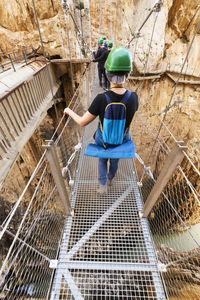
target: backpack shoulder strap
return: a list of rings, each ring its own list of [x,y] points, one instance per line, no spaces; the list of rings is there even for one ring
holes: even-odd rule
[[[127,101],[130,97],[132,93],[131,91],[127,90],[121,101],[122,103],[126,104]]]
[[[112,103],[112,101],[109,96],[105,93],[104,95],[105,95],[107,103],[108,104]]]

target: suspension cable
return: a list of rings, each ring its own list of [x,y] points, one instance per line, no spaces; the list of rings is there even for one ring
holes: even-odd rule
[[[192,166],[199,176],[200,176],[200,172],[196,167],[191,159],[185,151],[183,149],[183,152],[187,159],[188,159]]]
[[[69,104],[68,103],[68,107],[71,107],[71,105],[73,102],[79,91],[81,86],[82,80],[89,67],[89,64],[85,69],[80,79],[80,83],[81,82],[75,92]],[[57,145],[62,136],[62,134],[68,124],[71,119],[71,118],[69,115],[68,118],[65,124],[55,142],[56,146]],[[60,122],[61,123],[65,117],[64,113]],[[73,108],[72,108],[73,110],[75,109]],[[55,137],[55,134],[54,135]]]
[[[2,226],[4,227],[2,231],[0,233],[0,240],[1,240],[12,218],[20,204],[22,200],[22,199],[26,192],[30,184],[38,172],[42,165],[45,159],[45,155],[47,150],[45,150],[37,165],[28,182],[22,193],[14,206],[9,215],[10,216],[6,218],[6,222],[3,222]]]
[[[58,113],[57,111],[55,99],[53,91],[53,87],[50,74],[49,67],[47,63],[47,62],[45,54],[43,41],[41,33],[40,26],[39,22],[36,8],[35,4],[35,0],[32,0],[34,12],[35,13],[35,17],[37,26],[40,39],[40,41],[41,45],[44,58],[47,71],[49,84],[50,86],[53,102],[57,120],[58,120]]]
[[[143,78],[139,93],[139,100],[142,92],[142,90],[144,86],[144,80],[147,69],[149,57],[150,56],[151,46],[154,34],[156,22],[158,17],[158,13],[160,12],[157,12],[155,18],[152,31],[151,36],[150,42],[149,44],[148,55],[146,57],[144,68]],[[136,123],[137,115],[136,113],[136,117],[134,118],[133,125],[133,129]],[[135,50],[134,55],[135,57],[136,48],[135,46]],[[137,39],[136,44],[137,46],[137,43],[138,39]],[[132,128],[132,125],[131,126]]]
[[[139,94],[139,98],[141,95],[141,94],[144,84],[144,78],[147,71],[147,68],[150,54],[152,41],[153,39],[155,28],[156,23],[158,16],[159,11],[158,13],[157,11],[155,18],[152,31],[151,38],[150,40],[148,52],[146,61],[145,62],[143,77],[142,83],[140,89]]]
[[[56,186],[54,186],[48,197],[40,211],[36,218],[35,218],[33,223],[18,250],[10,264],[7,269],[0,283],[0,287],[1,285],[1,284],[5,279],[5,278],[9,272],[10,269],[15,262],[24,245],[25,245],[28,238],[32,231],[35,226],[38,219],[41,215],[45,208],[52,196],[56,189]],[[14,245],[19,236],[21,228],[25,219],[30,206],[31,205],[29,205],[25,214],[18,229],[13,241],[10,247],[8,252],[1,269],[0,272],[0,279],[2,274],[2,273],[7,263],[8,259],[10,255]],[[44,256],[45,260],[49,261],[50,263],[50,258],[49,258],[46,256]],[[33,249],[34,251],[34,248]]]
[[[162,194],[170,206],[177,216],[178,218],[186,229],[188,233],[191,237],[198,247],[200,247],[200,244],[199,243],[195,238],[190,230],[181,217],[174,207],[171,203],[168,198],[164,193],[163,191]]]
[[[73,75],[74,77],[73,72],[72,60],[71,49],[69,35],[69,19],[67,15],[65,14],[66,25],[67,27],[67,32],[68,46],[70,58],[70,69],[72,84],[72,92],[74,95],[74,80]]]
[[[166,267],[169,267],[176,264],[180,262],[182,262],[186,260],[187,260],[187,263],[189,259],[192,258],[197,257],[195,256],[199,253],[191,253],[193,254],[182,257],[179,259],[175,261],[170,262],[166,264]],[[197,247],[196,250],[199,250]]]
[[[50,261],[50,259],[46,256],[40,252],[36,249],[34,248],[30,245],[25,242],[25,240],[23,240],[18,237],[17,236],[17,240],[21,243],[23,243],[26,247],[30,249],[39,255],[43,258],[48,261]],[[6,229],[6,233],[12,237],[13,238],[15,237],[15,233],[14,235],[11,231],[7,230]],[[0,228],[3,229],[2,225],[0,225]]]
[[[142,24],[136,32],[128,43],[126,47],[129,48],[132,41],[136,38],[140,36],[140,32],[143,27],[153,12],[159,12],[161,9],[162,3],[163,5],[162,0],[158,0],[154,5],[150,12],[149,13],[146,18],[143,22]]]
[[[199,243],[194,237],[190,230],[181,217],[170,201],[167,196],[166,196],[164,192],[162,192],[162,196],[163,195],[165,199],[168,203],[177,216],[178,218],[186,229],[188,233],[196,244],[197,244],[198,247],[200,247],[200,244]],[[155,183],[156,183],[156,179],[155,181],[153,174],[150,172],[149,176],[151,177],[154,182]],[[139,157],[139,161],[141,161],[144,166],[145,167],[145,165],[141,158],[142,157]],[[146,167],[147,170],[149,168],[147,167]]]
[[[45,167],[40,178],[36,188],[33,194],[29,203],[26,211],[18,228],[17,232],[13,241],[10,247],[8,252],[1,269],[0,272],[0,277],[1,279],[1,274],[3,270],[4,269],[8,259],[10,255],[16,241],[19,236],[20,232],[20,231],[25,220],[29,210],[35,197],[41,182],[43,177],[46,170],[46,167]],[[7,226],[4,226],[4,228],[1,233],[1,237],[2,237],[2,233],[4,233],[8,225],[6,224]],[[18,199],[22,199],[22,197],[24,194],[24,192],[23,192],[20,198]],[[27,186],[29,186],[28,184]],[[25,189],[26,191],[26,188]]]
[[[102,1],[99,2],[100,7],[99,20],[99,36],[101,34],[101,30],[102,20]]]
[[[181,76],[182,74],[183,69],[187,61],[191,48],[200,26],[200,20],[197,25],[196,29],[191,42],[188,49],[187,53],[182,66],[178,77],[176,82],[171,96],[168,104],[168,108],[170,106],[176,90],[178,84]],[[168,110],[166,110],[163,117],[162,122],[158,131],[156,139],[154,141],[154,145],[153,143],[152,149],[149,155],[148,162],[152,154],[158,138],[159,136],[168,112]]]
[[[110,2],[110,39],[113,40],[112,35],[112,17],[113,19],[112,14],[112,0]]]
[[[82,38],[81,39],[81,42],[83,46],[87,49],[88,52],[92,53],[92,51],[88,46],[88,45],[85,41],[83,35],[83,34],[79,28],[73,15],[71,11],[68,2],[67,4],[67,0],[62,0],[62,6],[64,14],[65,16],[67,12],[71,17],[76,29],[78,37]],[[81,51],[82,48],[78,39],[77,40]]]
[[[178,166],[179,171],[181,172],[185,179],[193,194],[199,205],[200,207],[200,194],[198,192],[194,187],[190,181],[187,177],[184,172],[180,166]],[[197,196],[198,194],[198,198]]]

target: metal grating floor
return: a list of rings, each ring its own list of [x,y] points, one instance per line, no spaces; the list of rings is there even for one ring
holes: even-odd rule
[[[131,160],[120,160],[119,169],[114,183],[105,196],[98,196],[96,192],[98,184],[98,164],[97,159],[85,157],[84,154],[85,146],[90,142],[96,127],[93,123],[88,126],[83,138],[83,147],[80,154],[76,178],[71,200],[72,206],[75,210],[75,217],[68,217],[65,228],[59,256],[58,265],[56,270],[50,299],[124,299],[165,299],[165,294],[162,285],[161,279],[157,267],[157,263],[148,226],[147,219],[139,219],[138,212],[142,210],[142,204]],[[98,91],[94,89],[93,93],[94,97]]]

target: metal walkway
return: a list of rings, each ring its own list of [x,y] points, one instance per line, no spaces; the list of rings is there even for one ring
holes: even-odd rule
[[[60,251],[58,263],[55,275],[50,299],[127,299],[165,299],[165,294],[162,285],[161,279],[157,267],[157,263],[147,221],[148,220],[139,218],[138,212],[142,210],[142,203],[139,192],[133,167],[131,160],[121,160],[115,182],[108,192],[106,196],[98,196],[96,192],[98,184],[98,163],[97,159],[84,156],[84,151],[86,146],[91,139],[97,125],[93,123],[86,127],[83,139],[83,147],[80,154],[76,178],[71,200],[72,206],[75,210],[75,216],[67,219]],[[92,99],[98,92],[102,92],[102,90],[93,90]]]

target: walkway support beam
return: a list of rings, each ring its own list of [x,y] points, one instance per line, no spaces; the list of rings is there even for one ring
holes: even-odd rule
[[[55,148],[55,145],[53,140],[49,140],[47,145],[44,146],[45,149],[46,147],[46,156],[47,160],[49,163],[52,175],[54,179],[58,192],[64,208],[66,215],[71,215],[71,208],[67,192],[64,181],[62,176],[60,167],[58,159]]]
[[[184,150],[188,147],[176,143],[167,157],[163,167],[154,186],[153,187],[144,205],[144,207],[142,213],[142,217],[147,217],[156,203],[160,195],[163,191],[174,171],[184,158],[184,154],[183,150]]]

